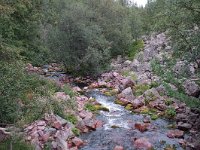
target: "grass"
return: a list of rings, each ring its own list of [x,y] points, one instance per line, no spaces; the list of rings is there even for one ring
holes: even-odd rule
[[[64,93],[70,96],[70,97],[74,97],[76,95],[69,85],[64,85],[63,89],[62,87],[63,92],[66,92]]]
[[[88,102],[85,106],[85,109],[89,111],[94,112],[97,110],[95,106],[89,103]]]
[[[140,96],[141,95],[146,91],[150,89],[150,86],[146,84],[139,84],[135,86],[134,89],[134,93],[136,96]]]
[[[63,118],[74,124],[76,124],[78,121],[75,115],[73,114],[67,114],[66,117]]]

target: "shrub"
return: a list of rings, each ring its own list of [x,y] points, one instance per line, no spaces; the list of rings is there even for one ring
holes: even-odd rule
[[[169,107],[169,108],[165,110],[165,116],[168,118],[174,118],[176,115],[176,111],[173,107]]]
[[[129,50],[128,55],[130,59],[133,59],[138,52],[142,49],[144,48],[144,44],[143,40],[139,40],[134,42],[133,43],[130,47]]]
[[[16,139],[8,139],[2,142],[1,141],[0,148],[1,150],[5,150],[14,148],[14,150],[33,150],[35,149],[31,146],[29,145],[31,144],[25,143],[22,139],[18,138],[14,138]]]
[[[75,115],[73,114],[67,114],[65,118],[65,119],[74,124],[76,124],[78,120],[77,119]]]

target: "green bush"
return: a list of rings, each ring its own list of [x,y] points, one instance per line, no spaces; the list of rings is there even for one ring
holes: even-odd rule
[[[176,115],[176,111],[173,107],[169,107],[166,111],[165,109],[165,117],[170,118],[174,118]]]
[[[134,42],[132,42],[134,43],[130,46],[128,54],[129,58],[132,59],[134,58],[136,54],[144,48],[144,44],[143,40],[138,40]]]
[[[35,149],[31,146],[30,145],[30,144],[24,142],[23,140],[19,139],[8,139],[6,140],[2,142],[1,141],[0,148],[2,150],[6,150],[10,149],[17,150],[33,150]]]
[[[41,79],[38,76],[26,74],[24,71],[24,65],[21,63],[17,61],[13,64],[14,63],[8,63],[0,61],[0,79],[1,77],[0,84],[0,103],[1,101],[0,110],[0,118],[1,122],[8,123],[13,123],[17,121],[23,116],[28,115],[30,111],[31,112],[33,113],[32,115],[37,116],[36,111],[34,114],[34,108],[41,107],[36,102],[36,98],[43,96],[47,97],[58,90],[58,88],[54,83],[47,80]],[[38,112],[39,116],[41,112]]]
[[[78,121],[75,115],[73,114],[67,114],[65,118],[65,119],[74,124],[76,124]]]

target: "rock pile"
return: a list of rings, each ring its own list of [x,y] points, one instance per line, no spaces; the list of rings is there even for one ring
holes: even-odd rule
[[[83,141],[75,135],[74,130],[80,130],[80,132],[88,132],[102,126],[103,125],[101,121],[97,121],[97,120],[85,117],[86,119],[83,120],[78,123],[76,127],[72,124],[66,120],[56,115],[52,114],[45,114],[44,118],[40,120],[38,120],[29,125],[24,129],[26,140],[30,142],[34,146],[36,150],[40,150],[45,149],[43,148],[49,144],[49,145],[52,149],[61,150],[77,150],[80,146],[84,145],[84,141]],[[84,130],[82,130],[82,127],[84,127]]]

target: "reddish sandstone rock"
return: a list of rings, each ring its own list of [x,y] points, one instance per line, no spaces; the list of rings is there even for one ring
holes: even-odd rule
[[[95,128],[99,128],[103,126],[103,122],[98,120],[97,119],[95,126]]]
[[[59,129],[63,126],[62,125],[60,122],[56,121],[57,122],[53,122],[52,126],[57,129]]]
[[[134,145],[136,149],[142,149],[146,150],[150,150],[154,147],[152,145],[147,138],[142,138],[144,137],[140,138],[134,141]]]
[[[143,106],[144,104],[144,102],[140,99],[135,99],[132,101],[132,105],[134,109],[136,109]]]
[[[125,149],[121,146],[115,146],[114,150],[123,150]]]
[[[72,139],[72,143],[76,145],[77,147],[81,147],[79,146],[83,145],[84,142],[79,138],[76,137]]]
[[[168,130],[167,136],[170,138],[179,138],[183,137],[184,133],[183,131],[179,130],[170,130],[169,132]]]
[[[147,131],[148,129],[148,127],[149,125],[145,123],[135,123],[135,128],[139,130],[141,132]]]
[[[124,88],[126,88],[134,86],[134,83],[131,79],[125,78],[120,81]]]
[[[135,96],[134,96],[131,88],[129,87],[130,88],[125,88],[127,89],[123,90],[121,94],[119,94],[119,98],[124,98],[128,100],[129,101],[131,101],[135,99]]]

